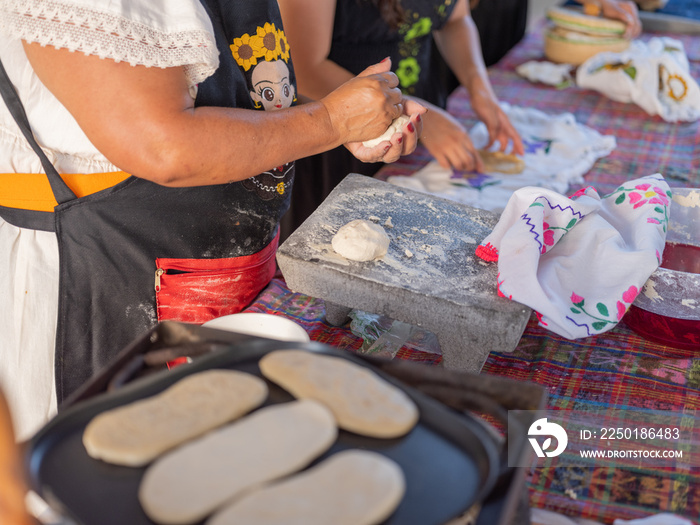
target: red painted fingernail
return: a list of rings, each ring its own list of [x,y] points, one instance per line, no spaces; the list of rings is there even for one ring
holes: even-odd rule
[[[402,143],[403,139],[402,137],[399,137],[398,141],[397,141],[399,144]]]
[[[413,123],[409,122],[407,126],[408,131],[413,133],[414,131],[415,133],[415,126],[414,128]]]
[[[385,148],[384,153],[386,153],[391,149],[391,145],[390,145],[386,147]]]
[[[387,61],[387,59],[388,61],[390,57],[388,57],[384,58],[382,61],[381,59],[381,63],[383,63]]]
[[[419,122],[421,121],[421,116],[419,115],[421,114],[417,115],[416,121]]]

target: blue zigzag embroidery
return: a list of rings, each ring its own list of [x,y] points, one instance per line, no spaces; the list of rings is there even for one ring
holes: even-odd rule
[[[542,196],[537,198],[534,203],[529,206],[531,207],[541,200],[546,201],[551,211],[558,209],[562,211],[570,210],[573,217],[577,217],[577,223],[586,216],[579,212],[575,211],[571,205],[568,205],[563,207],[559,204],[553,205],[552,204],[547,197]],[[521,218],[530,227],[530,231],[534,236],[534,240],[538,243],[540,253],[542,250],[542,243],[539,239],[539,234],[535,232],[536,225],[531,221],[527,213],[522,213]]]

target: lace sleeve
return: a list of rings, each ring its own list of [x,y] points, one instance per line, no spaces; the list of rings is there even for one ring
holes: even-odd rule
[[[218,66],[218,54],[210,19],[198,0],[118,0],[0,0],[0,29],[9,35],[33,43],[67,49],[114,60],[152,67],[165,67],[184,66],[191,86],[198,84],[212,74]]]

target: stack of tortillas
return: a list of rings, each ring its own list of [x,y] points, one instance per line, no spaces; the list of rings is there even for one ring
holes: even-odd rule
[[[393,513],[405,494],[405,480],[400,466],[382,454],[354,449],[342,451],[299,473],[336,443],[339,428],[379,439],[403,436],[416,425],[420,413],[411,399],[402,391],[368,369],[342,358],[299,350],[282,350],[269,353],[259,363],[264,376],[290,392],[297,400],[258,408],[269,395],[266,383],[254,375],[231,370],[211,370],[187,376],[158,395],[99,414],[87,426],[82,439],[90,456],[121,465],[139,466],[153,462],[146,470],[137,493],[142,507],[151,520],[164,524],[190,524],[209,517],[208,525],[251,523],[284,525],[288,523],[370,525],[383,522]]]
[[[585,13],[577,9],[555,6],[547,9],[547,17],[553,24],[544,31],[544,53],[547,59],[553,62],[580,65],[589,58],[603,51],[620,52],[628,48],[630,42],[623,37],[626,27],[623,22]]]

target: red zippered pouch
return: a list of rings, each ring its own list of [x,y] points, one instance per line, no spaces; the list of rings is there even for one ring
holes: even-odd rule
[[[255,254],[232,258],[203,259],[156,258],[155,286],[158,321],[172,320],[191,323],[200,324],[220,316],[238,313],[251,303],[274,276],[276,269],[275,257],[279,236],[277,236],[264,248]]]

